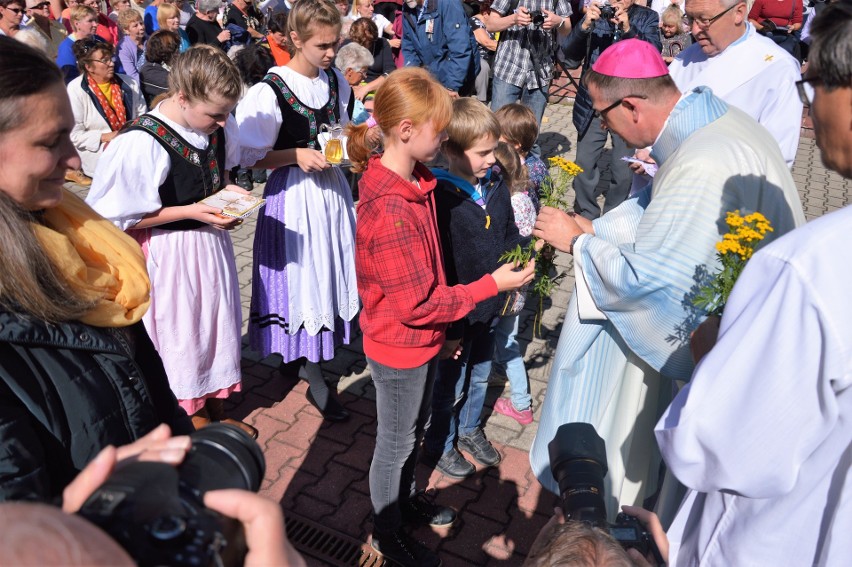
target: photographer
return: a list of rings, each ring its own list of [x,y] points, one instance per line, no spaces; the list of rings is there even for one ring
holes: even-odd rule
[[[87,465],[64,491],[62,512],[50,506],[20,502],[0,504],[0,549],[4,550],[2,564],[17,565],[57,564],[70,565],[135,565],[130,556],[101,530],[75,514],[94,491],[105,482],[116,469],[136,461],[151,461],[179,465],[189,449],[189,437],[171,437],[168,427],[162,426],[132,444],[117,448],[110,446],[103,449],[93,461]],[[283,516],[279,505],[254,493],[242,490],[220,490],[206,493],[204,502],[208,508],[239,521],[244,527],[248,552],[243,565],[249,567],[273,565],[304,566],[304,561],[286,539]]]
[[[605,531],[586,522],[567,522],[562,508],[554,507],[554,514],[541,530],[532,545],[523,567],[550,567],[554,565],[569,565],[573,567],[646,567],[660,564],[651,554],[644,556],[637,550],[632,548],[625,550],[619,542]],[[637,518],[653,538],[664,564],[668,562],[668,541],[658,518],[654,513],[639,507],[623,506],[624,512]]]
[[[583,61],[583,74],[589,70],[603,50],[618,41],[634,38],[649,42],[661,51],[658,13],[653,10],[637,4],[632,0],[618,0],[611,3],[596,0],[588,5],[586,13],[567,39],[564,49],[565,58],[572,61]],[[573,122],[578,134],[576,163],[584,170],[575,179],[573,185],[576,195],[575,212],[592,221],[601,215],[601,210],[597,202],[597,187],[601,174],[598,164],[606,142],[608,131],[601,128],[600,118],[595,116],[588,91],[582,80],[575,101],[573,113]],[[603,193],[606,197],[603,214],[617,206],[628,197],[632,176],[627,164],[622,158],[634,154],[621,137],[612,133],[611,177],[608,189]]]
[[[547,102],[549,89],[553,73],[557,34],[564,37],[571,29],[570,17],[572,13],[570,0],[498,0],[492,3],[490,13],[484,15],[484,20],[488,33],[501,32],[494,63],[491,108],[496,111],[503,106],[519,101],[533,110],[540,125]]]

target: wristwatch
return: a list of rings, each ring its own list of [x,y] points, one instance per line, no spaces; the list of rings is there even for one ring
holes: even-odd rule
[[[568,253],[573,255],[574,251],[574,247],[577,241],[583,233],[574,236],[571,241],[570,244]]]

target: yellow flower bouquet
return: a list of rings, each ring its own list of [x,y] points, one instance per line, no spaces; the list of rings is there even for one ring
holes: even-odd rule
[[[693,300],[693,304],[708,314],[721,316],[735,283],[759,244],[768,232],[772,232],[771,223],[760,213],[756,212],[742,216],[739,210],[726,213],[726,221],[729,231],[716,246],[718,259],[722,267],[709,283],[701,287]]]
[[[577,164],[559,156],[548,158],[552,171],[550,177],[545,178],[540,187],[540,202],[542,206],[564,209],[568,206],[566,195],[574,177],[583,171]],[[532,293],[538,297],[538,307],[534,321],[534,335],[540,338],[542,317],[544,308],[544,298],[549,297],[565,276],[565,272],[558,273],[554,261],[555,249],[546,243],[536,257],[536,275],[531,287]],[[500,257],[500,261],[516,263],[521,268],[525,267],[533,256],[538,238],[533,237],[529,245],[523,249],[519,244],[515,249],[506,252]],[[504,316],[509,308],[511,297],[508,297],[503,310]]]

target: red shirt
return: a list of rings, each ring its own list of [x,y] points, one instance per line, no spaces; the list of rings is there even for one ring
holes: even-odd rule
[[[472,311],[476,303],[497,294],[496,282],[490,274],[468,285],[447,286],[435,217],[433,191],[436,185],[435,178],[426,167],[418,163],[414,171],[419,187],[383,166],[379,156],[373,156],[359,183],[360,200],[357,209],[356,248],[356,269],[359,293],[363,304],[360,318],[365,356],[387,366],[403,369],[419,367],[437,355],[445,341],[445,331],[449,323],[460,319]]]
[[[758,22],[768,19],[780,27],[786,27],[792,24],[801,24],[803,20],[803,5],[802,0],[756,0],[749,13],[748,18]]]

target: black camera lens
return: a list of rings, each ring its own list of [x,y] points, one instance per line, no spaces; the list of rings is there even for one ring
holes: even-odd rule
[[[562,508],[566,515],[572,519],[590,522],[594,525],[602,526],[606,524],[606,512],[603,481],[607,471],[605,443],[598,435],[592,425],[587,423],[569,423],[559,427],[555,436],[548,446],[552,474],[557,482],[562,500]]]
[[[529,14],[531,18],[533,26],[539,27],[543,24],[546,18],[544,14],[540,11],[536,10],[537,11],[531,11]]]
[[[209,490],[234,488],[258,492],[265,473],[265,460],[260,448],[254,440],[236,426],[219,423],[214,423],[191,434],[191,448],[179,469],[181,486],[190,490],[199,497]]]

